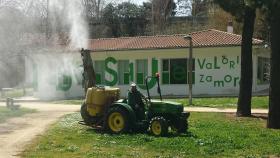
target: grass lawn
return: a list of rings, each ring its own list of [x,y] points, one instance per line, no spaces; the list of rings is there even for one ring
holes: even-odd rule
[[[259,118],[236,118],[232,115],[228,114],[214,113],[192,113],[189,121],[190,127],[188,134],[178,136],[174,135],[167,137],[154,137],[147,134],[134,134],[112,135],[101,133],[89,128],[78,124],[77,121],[81,120],[79,113],[68,115],[55,124],[43,135],[36,140],[23,152],[21,156],[30,158],[44,157],[55,158],[68,157],[68,158],[89,157],[164,157],[245,157],[249,158],[258,157],[280,156],[280,130],[265,129],[266,120]]]
[[[20,108],[17,110],[11,110],[5,107],[0,107],[0,123],[2,123],[6,120],[13,117],[19,117],[25,114],[35,112],[35,110],[31,109],[24,108]]]
[[[238,99],[237,97],[223,97],[221,98],[194,98],[193,100],[193,104],[195,104],[191,106],[202,107],[207,107],[226,108],[236,108]],[[253,97],[252,100],[252,108],[268,108],[268,97],[266,96],[264,97]],[[55,101],[52,103],[63,104],[76,104],[81,105],[83,101],[84,100],[78,99],[76,100],[67,100]],[[184,106],[188,106],[188,99],[163,99],[182,103]]]
[[[236,108],[237,106],[238,98],[236,97],[223,97],[221,98],[193,98],[193,104],[195,104],[191,106],[204,107],[208,107],[225,108]],[[268,96],[263,96],[261,97],[252,97],[252,108],[268,108]],[[188,106],[188,99],[167,99],[169,100],[179,102],[183,104],[184,106]]]

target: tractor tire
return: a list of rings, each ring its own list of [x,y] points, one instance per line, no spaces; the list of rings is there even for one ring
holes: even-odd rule
[[[123,133],[127,132],[129,128],[129,124],[128,115],[126,111],[119,107],[112,107],[108,112],[105,123],[105,130],[109,132],[109,133],[116,134]]]
[[[168,132],[168,124],[166,120],[162,117],[155,117],[151,119],[150,124],[150,131],[152,135],[157,136],[166,136]]]
[[[91,125],[95,123],[95,118],[89,114],[87,110],[87,106],[85,102],[83,102],[80,110],[81,117],[82,117],[84,121],[87,125]]]
[[[177,128],[178,129],[177,132],[180,133],[186,133],[188,128],[188,124],[186,120],[181,120]]]

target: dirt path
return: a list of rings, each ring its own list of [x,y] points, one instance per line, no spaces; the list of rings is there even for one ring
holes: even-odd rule
[[[23,107],[35,109],[38,111],[35,113],[27,114],[22,117],[18,118],[13,118],[2,124],[0,124],[0,158],[4,158],[17,157],[17,156],[29,142],[37,136],[43,133],[47,128],[51,124],[55,122],[58,118],[62,116],[79,110],[80,106],[74,105],[62,105],[58,104],[38,103],[31,103],[25,102],[27,103],[21,103],[22,108]],[[0,106],[4,106],[4,102],[0,102]]]
[[[185,107],[184,109],[185,111],[194,112],[216,112],[220,113],[218,112],[225,113],[235,113],[236,111],[236,109],[219,108],[218,108],[202,107]],[[268,110],[266,109],[252,109],[252,114],[267,114],[268,112]]]

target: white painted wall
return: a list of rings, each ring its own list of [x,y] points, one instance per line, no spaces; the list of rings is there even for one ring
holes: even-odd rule
[[[193,94],[198,96],[221,95],[237,95],[239,90],[240,64],[240,57],[241,47],[215,47],[213,48],[194,48],[193,52],[193,56],[196,60],[195,65],[195,83],[193,86]],[[81,64],[80,53],[75,54],[68,54],[61,56],[55,58],[57,58],[56,62],[47,63],[37,62],[38,68],[38,87],[38,92],[35,94],[40,98],[49,99],[46,96],[54,97],[55,99],[79,97],[84,95],[83,90],[81,85],[79,85],[74,74],[73,69],[79,68]],[[158,49],[154,50],[141,50],[119,51],[92,52],[92,60],[104,60],[109,57],[113,57],[117,60],[128,60],[132,63],[134,63],[134,70],[136,67],[135,59],[148,59],[148,72],[151,76],[151,64],[152,58],[156,58],[158,61],[158,69],[161,74],[162,59],[168,59],[185,58],[189,56],[188,49]],[[71,87],[68,91],[57,91],[56,88],[57,76],[51,74],[60,74],[61,70],[61,66],[68,68],[72,75],[73,79]],[[188,84],[166,85],[161,84],[162,94],[170,96],[182,96],[188,94]],[[253,67],[254,71],[253,76],[253,93],[268,88],[268,85],[257,85],[256,81],[257,75],[257,56],[265,56],[269,57],[267,50],[261,49],[255,49],[253,57]],[[121,95],[125,96],[130,86],[128,85],[115,85],[121,89]],[[224,85],[219,87],[214,85],[214,81],[224,81]],[[152,96],[157,96],[156,86],[150,90]],[[110,81],[114,78],[107,72],[105,74],[105,78]],[[110,63],[109,67],[117,71],[117,64]],[[67,58],[72,60],[65,60],[62,65],[56,63],[63,60],[58,58]],[[214,67],[215,59],[217,65],[220,69],[215,69]],[[208,80],[212,77],[212,82],[206,82],[206,75]],[[136,69],[133,77],[136,81]],[[54,83],[52,84],[48,84],[47,88],[45,83]],[[141,90],[142,92],[146,94],[146,90]],[[225,82],[225,77],[226,75],[226,80],[231,82]],[[74,62],[71,64],[67,62]]]
[[[238,86],[234,87],[233,84],[225,84],[224,87],[215,87],[214,82],[208,83],[200,83],[200,75],[208,76],[212,76],[214,80],[224,80],[225,75],[230,75],[233,77],[239,77],[240,61],[234,65],[235,69],[230,69],[229,64],[232,60],[236,62],[238,56],[240,58],[240,47],[230,47],[228,48],[196,48],[193,50],[194,54],[194,58],[196,58],[195,67],[196,67],[195,78],[195,83],[193,87],[195,95],[209,95],[234,94],[238,92]],[[92,53],[93,60],[103,60],[107,57],[113,57],[117,60],[121,60],[128,59],[131,61],[138,59],[148,59],[149,71],[150,76],[151,74],[151,62],[152,58],[156,58],[159,62],[158,68],[161,73],[161,63],[162,59],[171,59],[184,58],[188,57],[188,49],[158,49],[160,50],[126,51],[97,52]],[[187,85],[177,84],[179,85],[161,85],[163,95],[184,95],[188,94],[188,89]],[[221,68],[217,70],[213,68],[211,69],[206,69],[205,66],[214,64],[214,57],[217,57],[217,64]],[[122,90],[122,94],[123,96],[129,87],[130,86],[120,86]],[[198,60],[205,61],[204,68],[200,68],[199,65]],[[222,64],[223,55],[226,59],[228,64]],[[156,88],[151,90],[151,94],[156,95]],[[234,81],[234,78],[230,79]]]

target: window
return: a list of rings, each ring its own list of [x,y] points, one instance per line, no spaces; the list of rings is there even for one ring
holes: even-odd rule
[[[129,60],[119,60],[118,63],[118,69],[119,85],[122,85],[129,84]]]
[[[162,60],[162,83],[165,84],[187,84],[187,78],[188,66],[187,59],[166,59]],[[193,58],[193,82],[194,84],[195,68],[195,61]]]
[[[145,76],[147,76],[148,66],[147,60],[136,60],[136,70],[137,68],[136,76],[136,80],[137,84],[144,84]]]
[[[105,84],[105,61],[95,61],[95,66],[96,80],[96,84]]]
[[[169,67],[170,63],[170,60],[163,60],[162,63],[162,83],[165,84],[169,84],[170,82],[170,71],[169,69],[170,65]]]
[[[270,60],[269,58],[259,57],[258,58],[258,70],[257,79],[258,79],[257,83],[260,84],[264,84],[269,83],[270,67]]]

